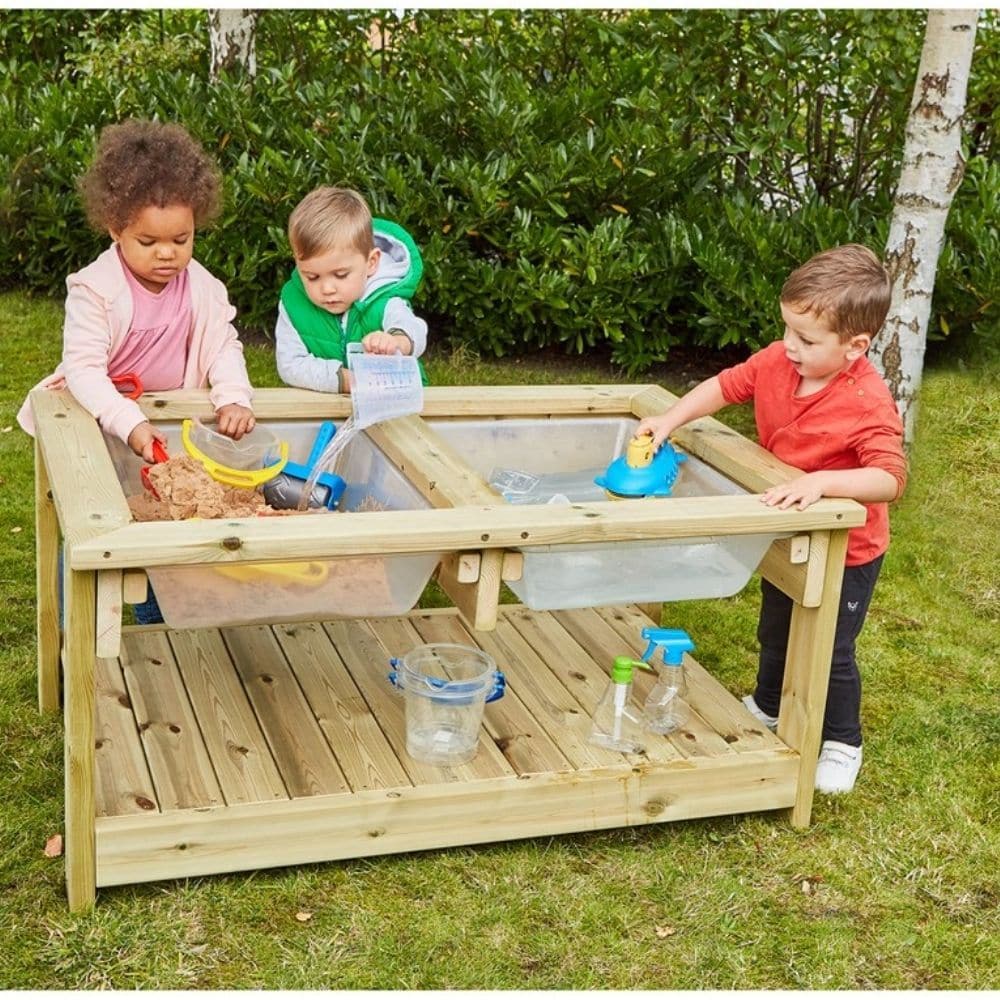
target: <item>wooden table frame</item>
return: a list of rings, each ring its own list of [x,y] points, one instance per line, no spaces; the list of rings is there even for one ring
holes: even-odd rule
[[[444,551],[439,580],[471,628],[485,632],[496,626],[501,579],[516,577],[520,547],[758,533],[794,533],[772,544],[759,571],[794,601],[777,737],[798,754],[794,801],[789,810],[792,825],[808,826],[848,529],[864,523],[864,508],[850,500],[824,499],[804,511],[782,511],[762,505],[755,494],[795,473],[764,450],[711,417],[694,422],[675,434],[679,445],[752,491],[748,496],[672,499],[669,503],[591,503],[569,507],[506,505],[472,469],[425,424],[423,417],[643,416],[664,412],[677,398],[657,386],[609,386],[427,388],[423,413],[369,428],[370,437],[430,501],[429,510],[372,512],[351,519],[297,518],[134,524],[97,423],[65,392],[36,391],[31,397],[37,429],[35,452],[38,662],[38,699],[42,712],[59,709],[61,656],[65,739],[66,880],[71,910],[93,906],[99,874],[95,838],[95,658],[116,656],[121,643],[122,601],[142,599],[146,567]],[[254,407],[259,421],[343,419],[350,414],[349,398],[295,390],[258,390]],[[206,392],[183,390],[143,396],[139,403],[153,422],[212,415]],[[60,535],[65,548],[64,627],[60,636],[57,592]]]

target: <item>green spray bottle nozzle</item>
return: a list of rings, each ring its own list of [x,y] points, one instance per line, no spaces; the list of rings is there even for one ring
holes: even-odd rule
[[[634,660],[627,656],[619,656],[614,659],[611,677],[613,682],[617,684],[629,684],[632,680],[633,674],[633,670],[637,668],[651,671],[653,669],[646,662]]]
[[[664,665],[679,666],[683,661],[683,653],[693,651],[695,646],[687,633],[683,630],[649,627],[641,630],[641,637],[649,643],[641,658],[648,663],[658,646],[662,652]]]

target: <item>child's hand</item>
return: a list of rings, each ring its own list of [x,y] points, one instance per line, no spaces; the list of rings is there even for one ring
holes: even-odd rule
[[[769,506],[776,506],[783,510],[793,506],[800,510],[804,510],[824,496],[822,484],[822,473],[810,473],[802,476],[788,483],[771,487],[762,494],[761,501]]]
[[[633,435],[637,437],[647,434],[652,434],[654,450],[659,448],[675,428],[674,424],[668,413],[659,416],[642,418]]]
[[[136,426],[130,434],[127,443],[132,450],[148,464],[155,464],[155,459],[153,453],[153,441],[158,440],[162,445],[166,446],[166,436],[161,432],[156,430],[150,422],[144,421]]]
[[[220,433],[230,437],[235,440],[240,440],[243,435],[252,431],[255,425],[255,418],[251,409],[238,404],[227,404],[216,410],[217,428]]]
[[[400,333],[396,334],[383,331],[375,331],[366,335],[361,342],[365,353],[391,355],[398,351],[404,355],[410,355],[412,351],[412,341],[406,334]]]

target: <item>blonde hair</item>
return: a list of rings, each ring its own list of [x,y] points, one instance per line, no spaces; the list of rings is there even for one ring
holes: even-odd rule
[[[295,258],[307,259],[340,247],[358,250],[367,257],[374,248],[374,244],[371,213],[363,197],[352,189],[323,186],[312,191],[300,201],[291,214],[288,225],[288,236]]]
[[[844,343],[860,333],[875,336],[883,324],[890,304],[891,284],[887,271],[877,256],[866,247],[856,244],[848,244],[821,251],[790,274],[782,287],[780,301],[800,312],[809,312],[824,319]]]

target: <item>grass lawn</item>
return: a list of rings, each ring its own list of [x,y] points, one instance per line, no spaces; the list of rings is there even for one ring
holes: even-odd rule
[[[0,988],[151,988],[902,989],[1000,988],[1000,669],[998,659],[1000,512],[1000,367],[940,367],[926,373],[909,490],[893,512],[894,539],[859,648],[864,680],[865,763],[855,794],[839,799],[817,797],[810,829],[796,832],[777,814],[759,814],[101,890],[94,913],[72,916],[65,906],[62,860],[44,857],[46,838],[62,829],[61,721],[36,711],[32,447],[14,420],[25,391],[54,366],[60,354],[62,304],[9,293],[0,296],[0,879]],[[700,659],[732,692],[744,694],[755,676],[756,580],[742,594],[724,601],[678,603],[665,608],[664,624],[690,631]],[[438,355],[428,365],[432,383],[491,383],[623,380],[597,365],[563,365],[554,372],[528,360],[493,363]],[[278,384],[271,355],[265,347],[248,350],[256,384]],[[743,432],[752,426],[746,407],[719,415]],[[677,392],[688,380],[666,367],[654,375]]]

